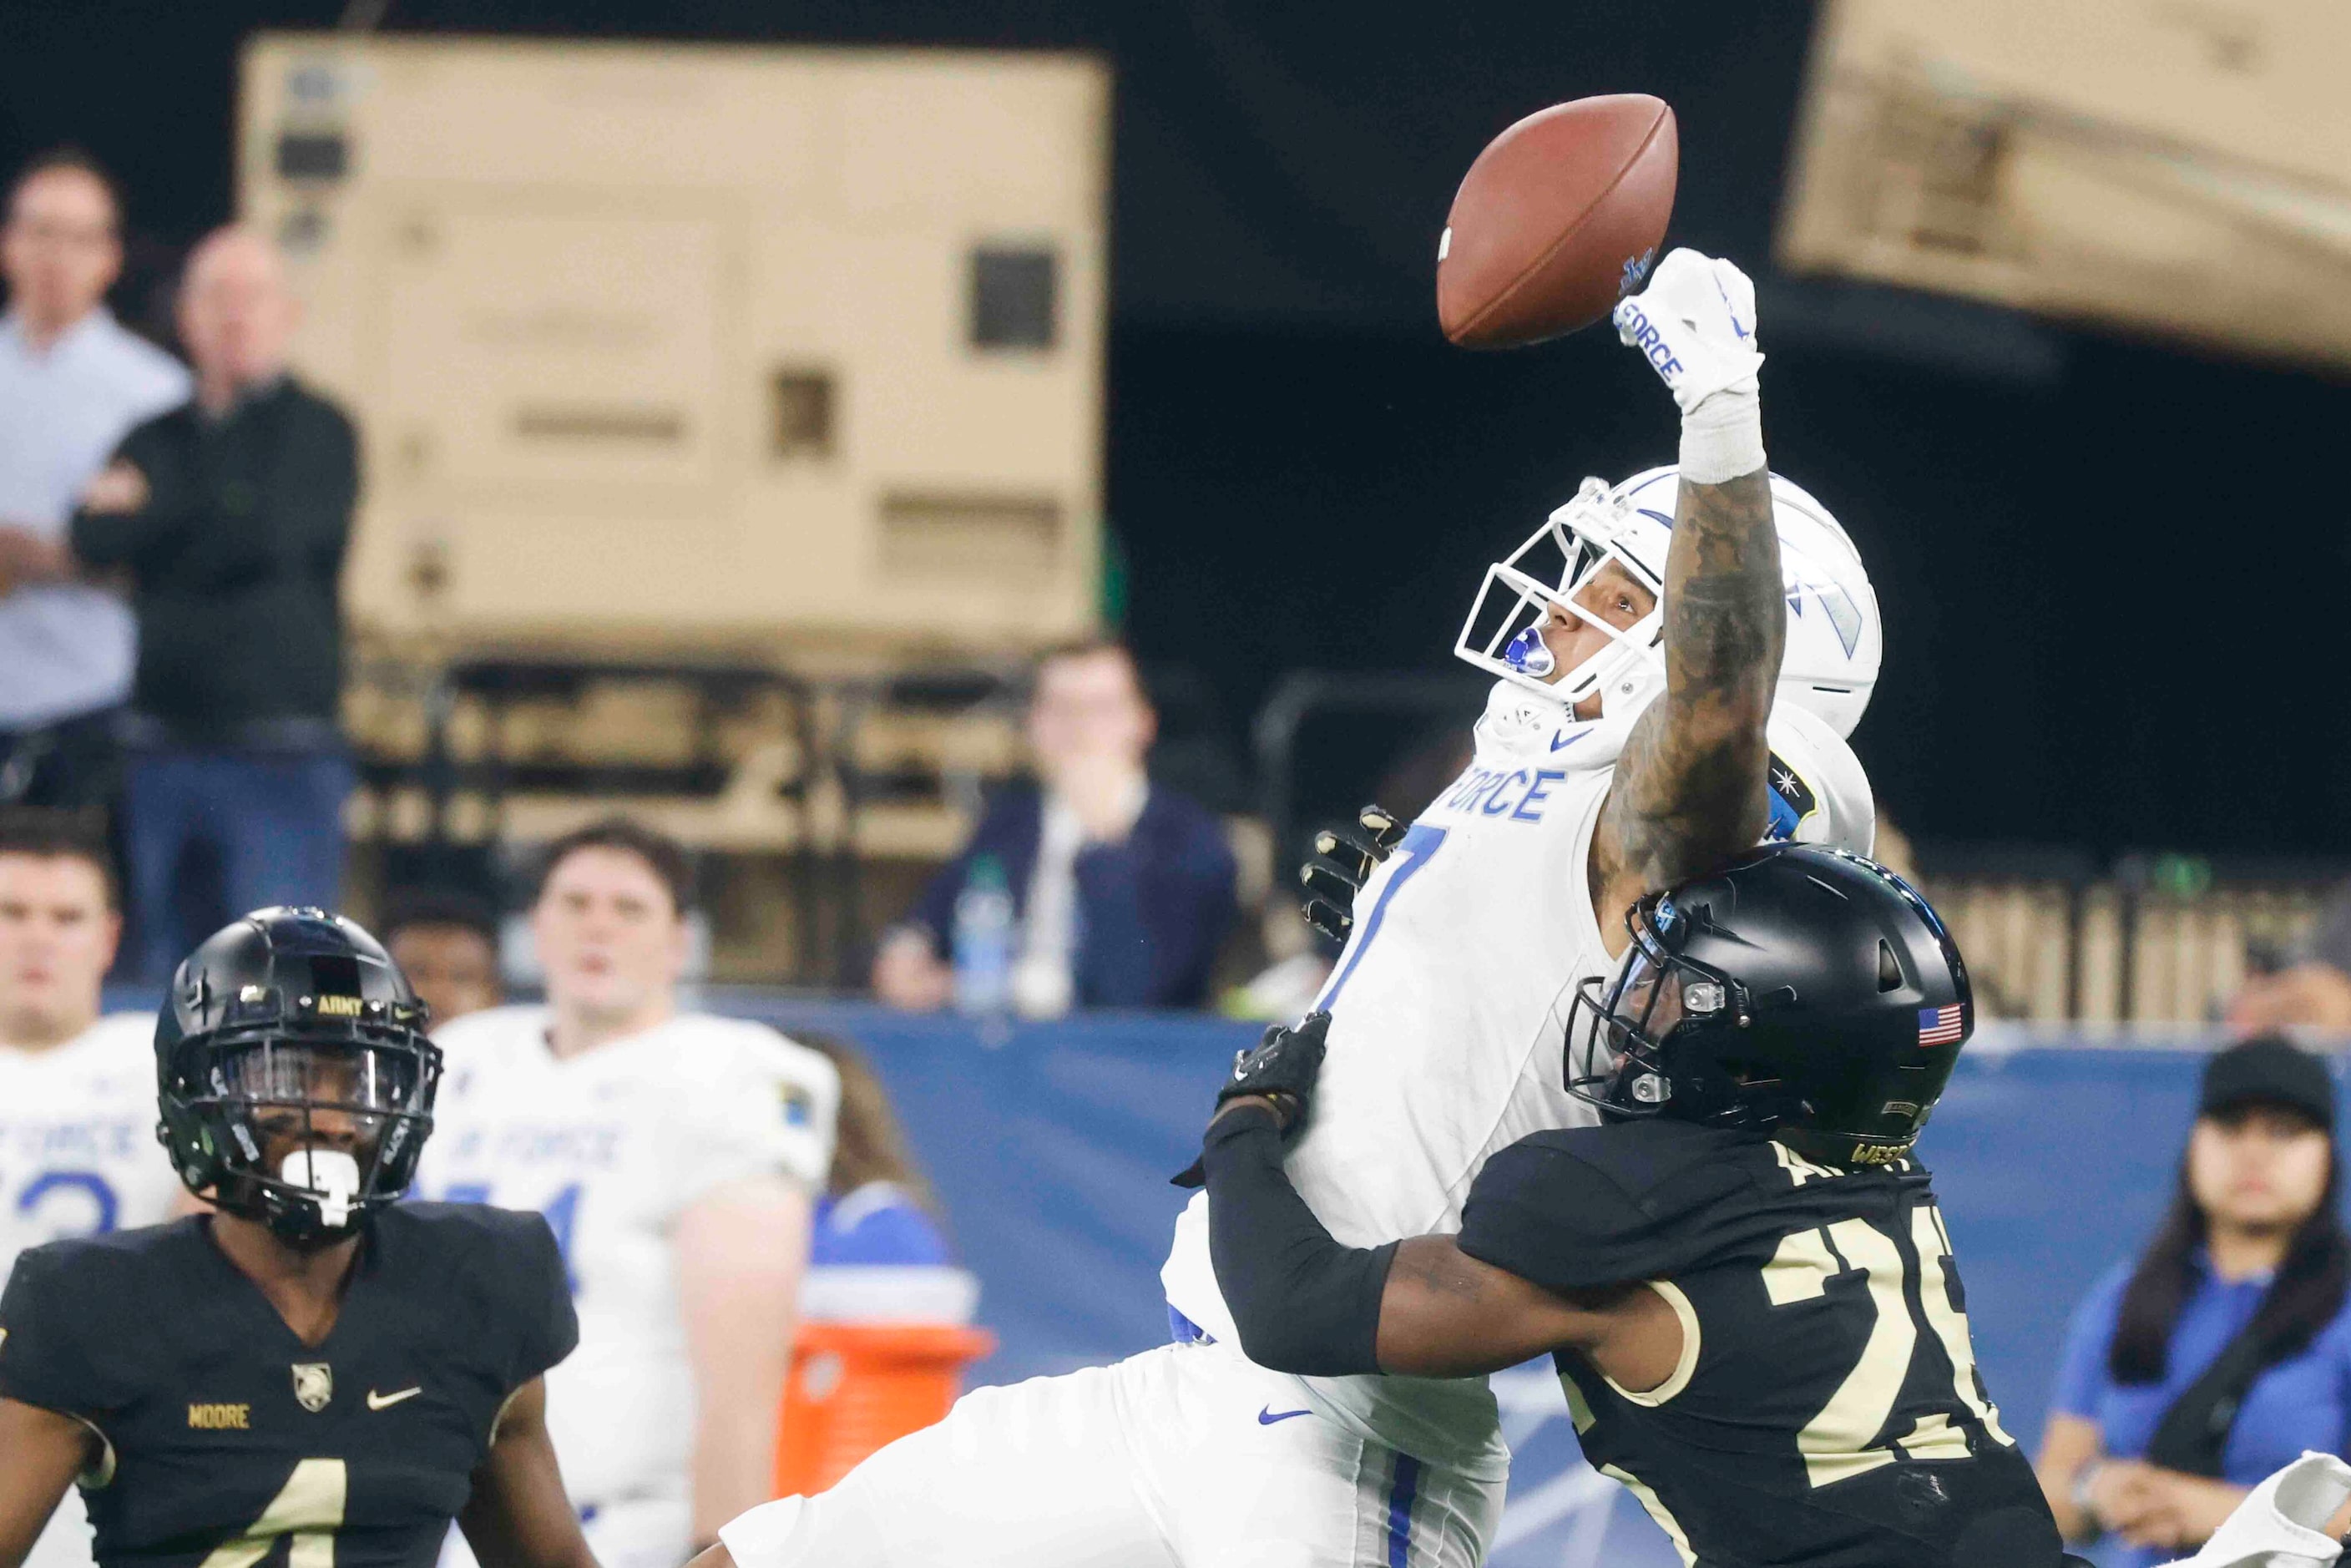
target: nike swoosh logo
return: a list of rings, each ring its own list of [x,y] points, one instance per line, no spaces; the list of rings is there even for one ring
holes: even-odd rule
[[[368,1392],[366,1403],[370,1411],[380,1411],[421,1394],[421,1385],[416,1385],[385,1396],[371,1389]]]
[[[1557,731],[1552,737],[1550,750],[1554,753],[1584,738],[1593,732],[1585,728],[1563,738]]]
[[[1258,1420],[1261,1426],[1272,1425],[1281,1421],[1311,1414],[1311,1409],[1305,1408],[1278,1413],[1272,1413],[1269,1406],[1261,1408]]]

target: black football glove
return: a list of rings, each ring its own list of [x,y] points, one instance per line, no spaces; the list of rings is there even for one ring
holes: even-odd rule
[[[1314,854],[1300,869],[1300,881],[1308,892],[1301,907],[1304,916],[1315,929],[1343,946],[1353,926],[1353,903],[1374,868],[1384,861],[1405,834],[1405,827],[1380,805],[1366,805],[1358,812],[1359,829],[1344,827],[1322,830],[1315,835]]]
[[[1258,1047],[1237,1054],[1232,1071],[1216,1097],[1217,1112],[1233,1098],[1254,1095],[1272,1098],[1280,1115],[1285,1137],[1304,1123],[1326,1048],[1325,1039],[1332,1016],[1326,1011],[1311,1012],[1293,1028],[1270,1026]],[[1194,1189],[1206,1184],[1203,1162],[1198,1159],[1171,1180],[1172,1185]]]

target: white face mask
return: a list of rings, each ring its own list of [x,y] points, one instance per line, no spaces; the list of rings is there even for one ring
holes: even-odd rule
[[[288,1155],[280,1166],[279,1179],[292,1186],[306,1188],[318,1196],[322,1224],[329,1229],[339,1229],[347,1225],[361,1184],[359,1164],[350,1153],[330,1149],[301,1149]]]

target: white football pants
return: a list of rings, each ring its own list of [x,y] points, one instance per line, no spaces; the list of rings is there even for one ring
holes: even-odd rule
[[[1505,1483],[1478,1480],[1363,1440],[1306,1408],[1295,1379],[1259,1368],[1221,1344],[1170,1344],[1114,1364],[966,1394],[940,1423],[883,1448],[826,1493],[768,1503],[735,1519],[720,1534],[738,1568],[1477,1568],[1499,1515]]]
[[[93,1537],[83,1498],[78,1487],[68,1490],[24,1561],[22,1568],[91,1568],[94,1559]]]

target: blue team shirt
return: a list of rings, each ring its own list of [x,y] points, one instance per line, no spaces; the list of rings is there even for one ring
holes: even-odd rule
[[[2197,1280],[2183,1305],[2172,1336],[2165,1377],[2157,1385],[2116,1385],[2108,1370],[2108,1355],[2121,1301],[2135,1262],[2120,1264],[2102,1279],[2072,1316],[2052,1408],[2099,1425],[2104,1453],[2120,1458],[2142,1458],[2165,1412],[2254,1315],[2270,1282],[2267,1275],[2239,1281],[2220,1281],[2199,1254]],[[2267,1368],[2250,1387],[2223,1452],[2223,1479],[2235,1485],[2252,1487],[2308,1449],[2341,1454],[2351,1452],[2351,1301],[2302,1354]],[[2140,1568],[2167,1561],[2172,1553],[2117,1546],[2106,1559],[2116,1568]]]
[[[935,1221],[908,1193],[890,1184],[875,1182],[840,1197],[829,1193],[819,1198],[813,1218],[810,1256],[810,1267],[937,1266],[952,1262],[949,1249]]]

